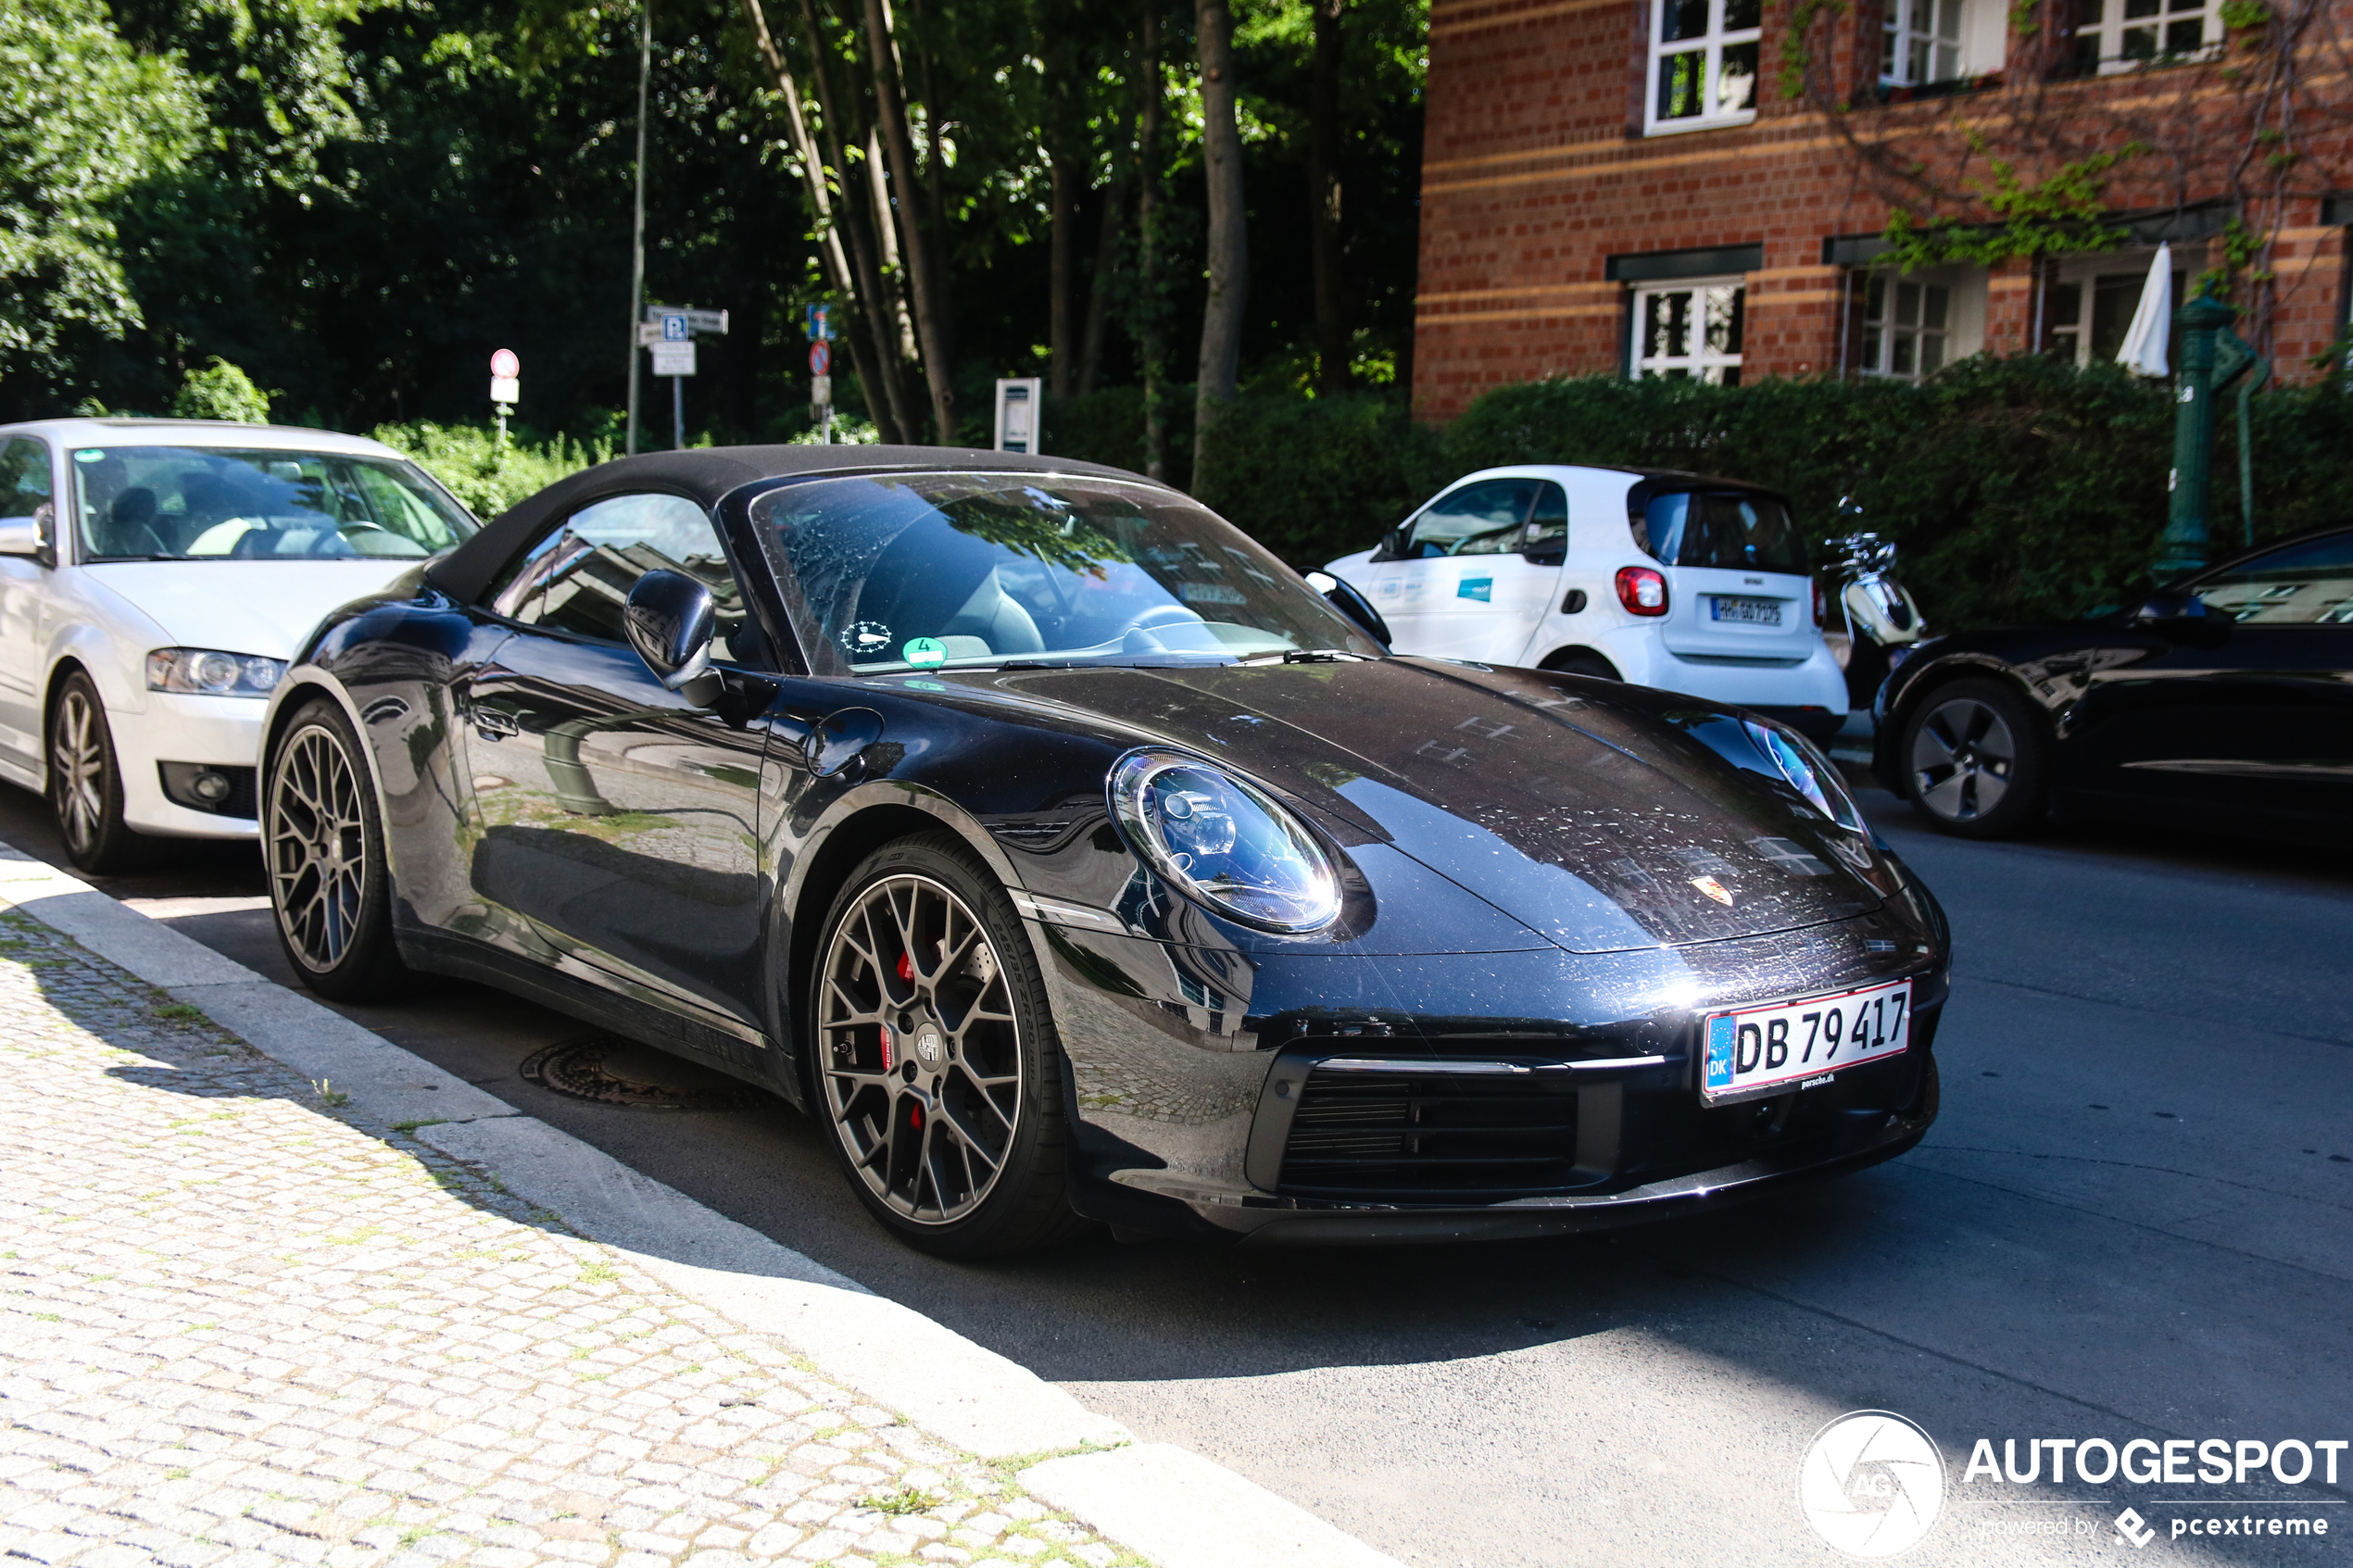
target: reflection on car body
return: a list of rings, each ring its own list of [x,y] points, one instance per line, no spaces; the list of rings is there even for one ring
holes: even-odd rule
[[[908,449],[747,448],[632,458],[551,486],[450,557],[322,626],[271,709],[266,833],[282,933],[299,973],[335,995],[384,985],[403,967],[483,977],[769,1086],[817,1117],[875,1218],[912,1244],[971,1256],[1048,1244],[1086,1223],[1265,1242],[1536,1235],[1694,1209],[1890,1158],[1917,1142],[1935,1112],[1934,1033],[1944,1003],[1948,937],[1933,898],[1867,828],[1828,762],[1791,728],[1700,700],[1553,672],[1396,658],[1260,547],[1172,490],[1087,464]],[[1906,986],[1906,1034],[1823,1075],[1702,1094],[1699,1044],[1716,1013]],[[357,823],[366,853],[321,847],[321,817]]]

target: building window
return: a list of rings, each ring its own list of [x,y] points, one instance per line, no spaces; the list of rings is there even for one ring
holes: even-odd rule
[[[2077,75],[2115,73],[2154,63],[2171,63],[2208,56],[2221,44],[2221,0],[2073,0],[2073,68]]]
[[[1739,279],[1721,279],[1638,289],[1634,297],[1635,339],[1631,368],[1633,377],[1694,378],[1732,387],[1740,384],[1745,289]]]
[[[1755,114],[1759,50],[1761,0],[1654,0],[1647,125],[1654,133],[1747,122]]]
[[[2145,256],[2135,265],[2123,261],[2130,270],[2094,270],[2099,264],[2119,265],[2117,258],[2100,257],[2064,260],[2046,287],[2043,313],[2045,351],[2078,365],[2114,361],[2128,335],[2149,270]],[[2180,300],[2190,271],[2178,267],[2172,273],[2173,296]],[[2169,364],[2178,364],[2178,328],[2169,334]],[[2193,254],[2186,250],[2176,250],[2177,257]]]
[[[1949,285],[1873,276],[1868,288],[1861,357],[1863,372],[1917,381],[1933,374],[1948,361],[1953,318],[1952,291]]]
[[[1914,86],[1957,81],[1964,74],[1964,0],[1889,0],[1884,9],[1881,79],[1887,86]]]

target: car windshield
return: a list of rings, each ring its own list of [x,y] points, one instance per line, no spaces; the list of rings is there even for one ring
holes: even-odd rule
[[[2236,621],[2272,624],[2353,624],[2353,533],[2339,533],[2282,548],[2208,575],[2188,590],[2210,613],[2227,615]]]
[[[425,558],[453,547],[477,532],[475,520],[412,464],[397,459],[308,451],[135,445],[76,450],[74,455],[75,514],[84,560],[354,558]]]
[[[1634,525],[1637,544],[1660,562],[1678,566],[1806,574],[1809,571],[1804,541],[1780,500],[1768,495],[1741,492],[1671,492],[1651,495]]]
[[[1376,658],[1381,651],[1269,552],[1200,506],[1156,487],[1114,481],[997,473],[856,477],[786,485],[758,499],[751,511],[761,538],[799,591],[817,664],[853,673],[1029,663],[1184,664],[1326,649]]]

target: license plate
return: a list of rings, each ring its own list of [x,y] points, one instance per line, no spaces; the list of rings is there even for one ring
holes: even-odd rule
[[[1782,623],[1782,601],[1771,598],[1715,596],[1711,597],[1712,620],[1778,626]]]
[[[1840,1070],[1900,1055],[1907,1049],[1910,1021],[1911,982],[1905,981],[1831,996],[1733,1010],[1707,1016],[1704,1024],[1705,1050],[1701,1085],[1703,1099],[1713,1102],[1774,1085],[1809,1086],[1809,1080],[1826,1083]]]

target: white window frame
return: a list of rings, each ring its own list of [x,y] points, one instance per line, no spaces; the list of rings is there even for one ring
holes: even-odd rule
[[[1883,12],[1881,82],[1889,87],[1920,86],[1963,80],[1969,74],[1968,20],[1969,0],[1886,0]]]
[[[1664,36],[1669,7],[1679,0],[1651,0],[1645,80],[1642,84],[1646,134],[1666,134],[1745,124],[1755,119],[1756,97],[1764,62],[1761,56],[1761,26],[1726,29],[1727,8],[1758,9],[1757,0],[1689,0],[1707,6],[1707,27],[1703,35],[1668,41]],[[1661,82],[1670,58],[1695,54],[1701,62],[1702,74],[1698,88],[1702,106],[1699,114],[1668,118],[1660,115]],[[1728,107],[1717,102],[1723,90],[1722,60],[1727,49],[1747,49],[1755,63],[1738,102]]]
[[[1729,378],[1737,385],[1743,355],[1740,348],[1710,348],[1706,331],[1711,305],[1744,332],[1744,278],[1737,276],[1667,281],[1636,287],[1633,296],[1632,351],[1629,360],[1631,379],[1683,373],[1692,379],[1722,383]],[[1678,352],[1651,354],[1646,331],[1653,301],[1678,295],[1691,295]]]
[[[2215,58],[2220,54],[2224,38],[2221,0],[2074,0],[2078,19],[2069,31],[2076,46],[2079,74],[2116,74],[2138,69],[2151,64],[2173,64]],[[2200,42],[2188,49],[2171,49],[2169,40],[2176,29],[2191,22],[2200,23]],[[2084,70],[2085,44],[2095,45],[2097,65]],[[2097,5],[2099,19],[2088,23],[2079,19],[2082,10]],[[2127,14],[2146,6],[2143,16]]]

